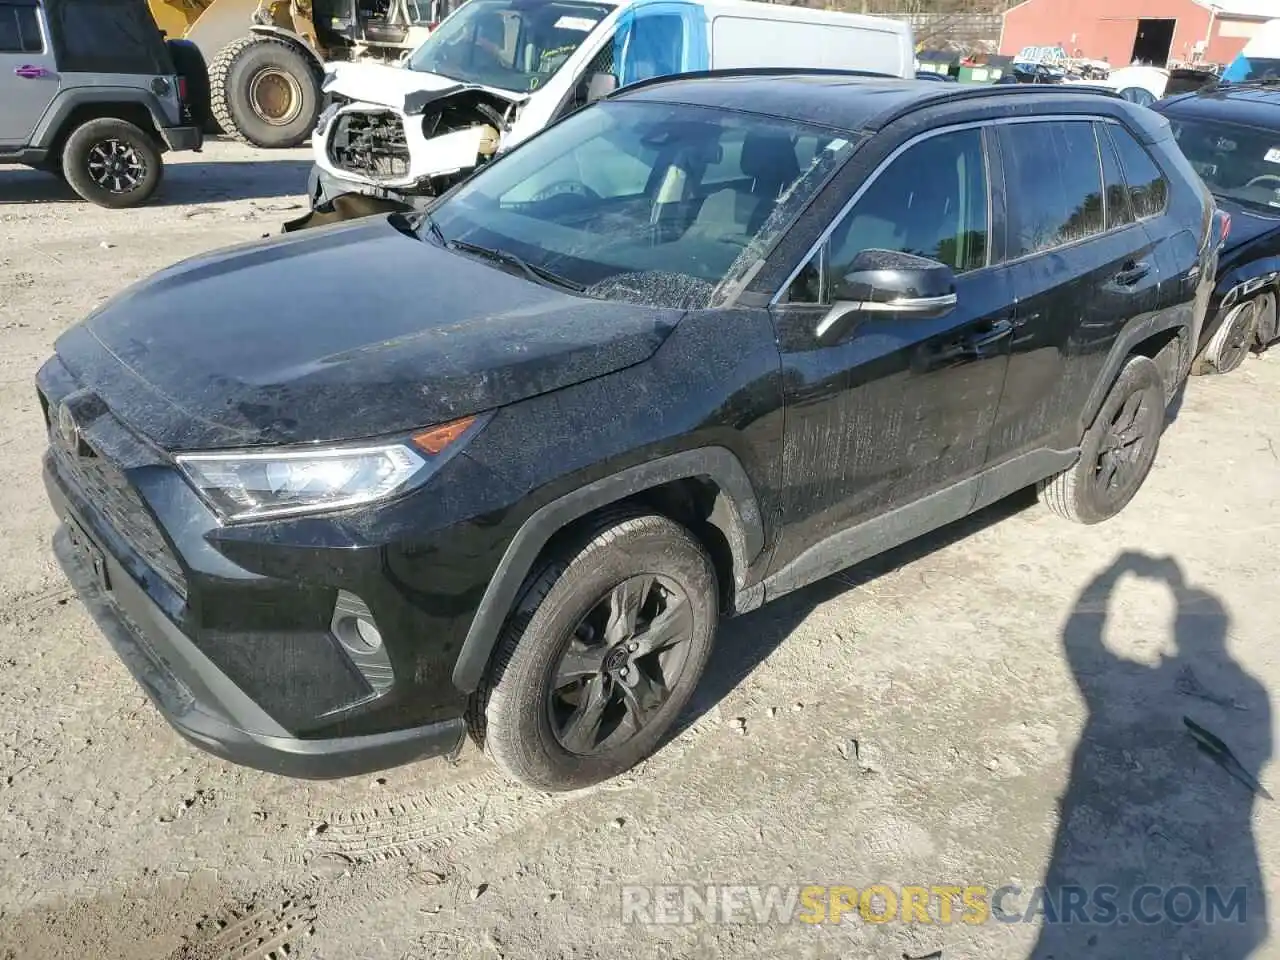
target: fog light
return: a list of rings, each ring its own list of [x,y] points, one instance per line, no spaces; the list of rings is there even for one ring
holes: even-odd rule
[[[380,631],[368,606],[359,596],[346,591],[338,591],[330,628],[331,632],[341,645],[355,666],[369,683],[375,695],[380,695],[390,688],[394,680],[394,673]]]

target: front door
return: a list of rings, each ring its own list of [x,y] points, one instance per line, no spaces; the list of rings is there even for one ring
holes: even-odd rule
[[[972,504],[975,485],[967,483],[986,463],[988,438],[1006,374],[1014,302],[1008,270],[990,265],[992,224],[1003,216],[988,184],[988,136],[981,127],[938,132],[910,145],[878,173],[792,283],[774,312],[781,352],[786,407],[783,532],[773,558],[776,572],[821,541],[934,493],[957,492],[947,511],[962,516]],[[871,249],[901,251],[939,260],[956,271],[957,307],[941,318],[925,319],[885,311],[867,314],[836,343],[825,342],[814,333],[831,306],[829,277],[842,276],[859,252]],[[856,549],[827,563],[820,575],[854,562],[862,553]]]
[[[58,92],[59,80],[51,47],[43,27],[40,8],[33,3],[20,0],[0,0],[0,148],[15,149],[27,145],[35,128]]]

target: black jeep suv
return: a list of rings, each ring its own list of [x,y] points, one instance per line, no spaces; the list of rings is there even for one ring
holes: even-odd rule
[[[1251,349],[1261,352],[1280,336],[1276,294],[1280,291],[1280,80],[1224,85],[1161,101],[1152,108],[1167,116],[1180,149],[1214,195],[1229,225],[1220,256],[1216,287],[1210,302],[1193,373],[1226,373],[1241,365]]]
[[[458,750],[468,725],[506,772],[545,789],[575,788],[617,774],[655,749],[698,683],[721,616],[745,611],[1036,483],[1051,510],[1087,524],[1111,517],[1135,495],[1155,457],[1169,401],[1184,382],[1216,265],[1213,205],[1156,114],[1109,95],[1041,87],[972,87],[791,72],[699,75],[638,84],[567,118],[442,197],[427,214],[377,216],[214,253],[165,270],[122,294],[62,336],[37,381],[52,441],[45,462],[47,489],[64,523],[54,546],[63,566],[111,641],[174,726],[198,745],[239,762],[298,776],[339,776]]]

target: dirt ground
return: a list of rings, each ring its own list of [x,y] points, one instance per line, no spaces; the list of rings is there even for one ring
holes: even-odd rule
[[[1179,960],[1280,956],[1266,918],[1280,859],[1280,814],[1197,748],[1182,721],[1184,714],[1216,733],[1263,783],[1280,790],[1271,762],[1280,606],[1280,349],[1228,376],[1195,379],[1143,491],[1119,519],[1093,528],[1064,523],[1020,496],[954,528],[726,625],[685,729],[649,762],[616,782],[572,796],[541,797],[504,782],[471,746],[456,763],[427,762],[345,782],[294,782],[230,766],[190,747],[162,722],[70,593],[47,548],[55,523],[38,475],[44,436],[31,379],[59,333],[120,287],[182,257],[264,234],[302,212],[307,152],[263,153],[215,142],[201,155],[173,156],[159,204],[126,213],[90,208],[47,175],[0,168],[0,816],[0,958],[224,958],[779,957],[1148,957]],[[871,922],[854,910],[840,923],[718,922],[695,910],[687,923],[624,923],[623,885],[940,886],[1019,885],[1011,910],[1021,912],[1036,884],[1135,884],[1246,887],[1248,916],[1221,923],[1099,923],[1084,931],[1047,922]]]

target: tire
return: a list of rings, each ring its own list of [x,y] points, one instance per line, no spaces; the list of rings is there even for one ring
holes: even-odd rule
[[[1235,370],[1244,362],[1255,342],[1255,334],[1258,315],[1258,300],[1250,300],[1232,307],[1214,334],[1194,362],[1192,372],[1197,375],[1226,374]]]
[[[712,647],[719,613],[716,573],[706,550],[686,529],[662,515],[644,514],[610,516],[555,554],[533,580],[504,629],[486,679],[471,704],[472,729],[490,757],[509,776],[539,790],[562,791],[586,787],[618,775],[650,755],[684,708],[700,677]],[[633,627],[665,622],[678,640],[656,653],[632,652],[651,635],[645,628],[629,633],[613,609],[637,609],[631,619]],[[555,682],[557,672],[578,677],[564,685]],[[640,715],[644,722],[623,725]],[[615,602],[625,595],[632,603]]]
[[[295,147],[305,142],[315,128],[321,107],[321,76],[314,61],[296,46],[271,36],[254,35],[232,42],[217,54],[210,65],[211,109],[214,119],[226,133],[241,141],[263,148]],[[281,96],[278,101],[263,99],[273,93]]]
[[[1277,298],[1275,292],[1268,292],[1260,295],[1257,299],[1257,324],[1253,349],[1259,353],[1264,352],[1280,335],[1280,317],[1277,310]]]
[[[209,70],[203,55],[195,44],[187,40],[171,39],[166,42],[176,73],[186,81],[186,97],[184,102],[190,115],[191,124],[205,128],[212,119]]]
[[[112,118],[91,120],[72,131],[62,150],[62,167],[67,183],[84,199],[102,207],[120,209],[138,206],[150,199],[162,181],[163,167],[160,151],[152,135],[129,122]],[[110,162],[120,162],[121,175],[113,178],[103,165]]]
[[[1139,356],[1128,360],[1104,401],[1095,419],[1082,440],[1080,458],[1072,468],[1038,483],[1040,501],[1055,514],[1079,523],[1094,524],[1115,516],[1132,500],[1148,474],[1156,455],[1166,416],[1166,391],[1157,367],[1151,359]],[[1133,429],[1123,426],[1130,419]]]

